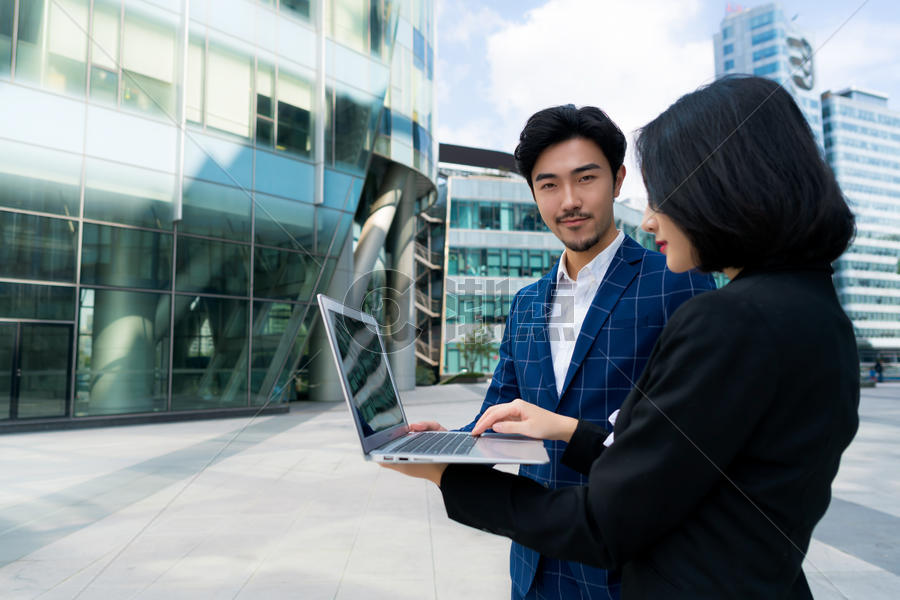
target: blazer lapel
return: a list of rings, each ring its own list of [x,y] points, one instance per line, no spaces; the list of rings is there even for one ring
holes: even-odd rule
[[[636,265],[643,257],[645,250],[632,239],[626,235],[614,257],[587,313],[574,348],[572,358],[559,398],[564,396],[571,382],[619,299],[640,270]]]
[[[541,380],[539,385],[541,389],[545,389],[550,396],[551,405],[555,407],[558,403],[555,377],[549,339],[548,320],[549,312],[552,308],[552,302],[558,266],[558,260],[556,266],[546,275],[538,281],[537,297],[532,305],[534,328],[532,335],[532,341],[538,346],[536,355],[540,357]]]

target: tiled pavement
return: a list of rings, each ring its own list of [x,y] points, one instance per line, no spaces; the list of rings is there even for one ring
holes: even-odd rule
[[[7,599],[290,599],[473,599],[508,598],[507,541],[448,521],[436,488],[363,461],[344,404],[298,404],[286,415],[0,436],[0,598]],[[835,500],[815,534],[806,568],[816,598],[889,599],[900,597],[900,383],[863,390],[860,433],[846,454],[834,486]],[[484,385],[452,385],[419,389],[404,395],[412,421],[432,417],[452,427],[467,422],[480,405]]]

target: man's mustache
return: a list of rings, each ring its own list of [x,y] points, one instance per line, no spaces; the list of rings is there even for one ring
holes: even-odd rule
[[[591,218],[592,215],[588,213],[578,212],[569,212],[571,213],[566,213],[556,218],[556,222],[559,223],[565,220],[574,219],[587,218]]]

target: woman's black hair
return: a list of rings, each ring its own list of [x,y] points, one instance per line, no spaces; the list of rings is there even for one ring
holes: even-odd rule
[[[700,270],[708,272],[730,267],[749,268],[823,264],[832,262],[845,251],[854,233],[854,218],[829,166],[825,163],[808,124],[792,97],[774,81],[756,77],[726,77],[684,96],[639,131],[636,147],[651,208],[668,216],[692,241]]]
[[[514,152],[517,171],[526,179],[533,192],[532,171],[539,157],[549,146],[575,138],[585,138],[595,143],[601,150],[609,163],[614,179],[624,159],[627,144],[625,136],[615,123],[599,108],[588,106],[577,108],[571,104],[544,109],[531,116],[520,134],[520,141]]]

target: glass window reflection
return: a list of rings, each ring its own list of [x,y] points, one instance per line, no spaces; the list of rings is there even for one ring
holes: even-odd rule
[[[84,229],[82,257],[81,280],[83,284],[152,289],[169,289],[171,284],[172,252],[172,235],[163,233],[98,225],[86,223]]]
[[[15,0],[0,0],[0,76],[4,77],[8,77],[11,71],[12,45],[12,36],[14,20],[14,6]],[[2,410],[0,410],[0,415],[2,415]]]
[[[232,244],[179,235],[177,249],[176,291],[201,292],[243,296],[247,296],[249,291],[249,253],[250,247],[246,245]]]
[[[278,125],[276,146],[278,150],[290,152],[306,157],[311,156],[312,151],[311,118],[313,102],[313,92],[312,85],[308,79],[287,72],[282,69],[278,75],[278,106],[277,113]]]
[[[90,84],[91,98],[115,105],[118,101],[119,45],[120,13],[121,9],[119,2],[103,1],[95,0],[92,15],[92,34]]]
[[[251,368],[251,397],[254,405],[264,405],[270,398],[274,401],[292,399],[291,391],[284,388],[293,384],[291,370],[307,341],[310,324],[317,312],[311,305],[264,302],[255,302],[253,321],[253,348]]]
[[[9,207],[69,216],[77,216],[79,212],[79,204],[82,157],[71,154],[0,140],[0,205]],[[47,165],[52,165],[53,169],[47,169]]]
[[[90,416],[165,411],[167,402],[170,307],[170,296],[161,294],[113,290],[85,289],[81,292],[78,329],[78,352],[76,370],[75,416]]]
[[[313,243],[315,207],[311,204],[289,200],[257,193],[255,211],[255,232],[256,242],[260,244],[310,252],[314,251]]]
[[[171,229],[172,215],[172,196],[174,189],[174,175],[93,159],[86,159],[85,204],[84,214],[86,218],[163,229]]]
[[[247,384],[248,356],[248,301],[192,296],[176,296],[172,378],[172,410],[208,409],[244,406],[248,405]]]
[[[254,296],[263,298],[282,299],[296,301],[305,300],[311,297],[318,276],[325,259],[300,252],[290,252],[269,248],[257,247],[255,251],[254,272]]]
[[[122,101],[124,105],[146,113],[163,116],[173,116],[175,104],[175,66],[176,44],[174,23],[165,23],[152,21],[128,6],[126,10],[124,25],[122,67],[124,87]]]
[[[218,185],[191,179],[185,179],[183,205],[183,219],[180,226],[181,232],[214,237],[221,237],[236,241],[250,241],[251,199],[250,192],[231,187]]]
[[[231,52],[223,48],[210,45],[207,64],[207,126],[248,138],[250,134],[250,113],[252,61],[250,57]]]
[[[8,212],[0,212],[0,238],[3,242],[0,246],[0,265],[3,265],[3,276],[10,277],[67,282],[74,282],[78,224],[74,221]]]
[[[71,287],[9,283],[0,283],[0,318],[59,320],[72,321],[75,317],[75,288]]]

